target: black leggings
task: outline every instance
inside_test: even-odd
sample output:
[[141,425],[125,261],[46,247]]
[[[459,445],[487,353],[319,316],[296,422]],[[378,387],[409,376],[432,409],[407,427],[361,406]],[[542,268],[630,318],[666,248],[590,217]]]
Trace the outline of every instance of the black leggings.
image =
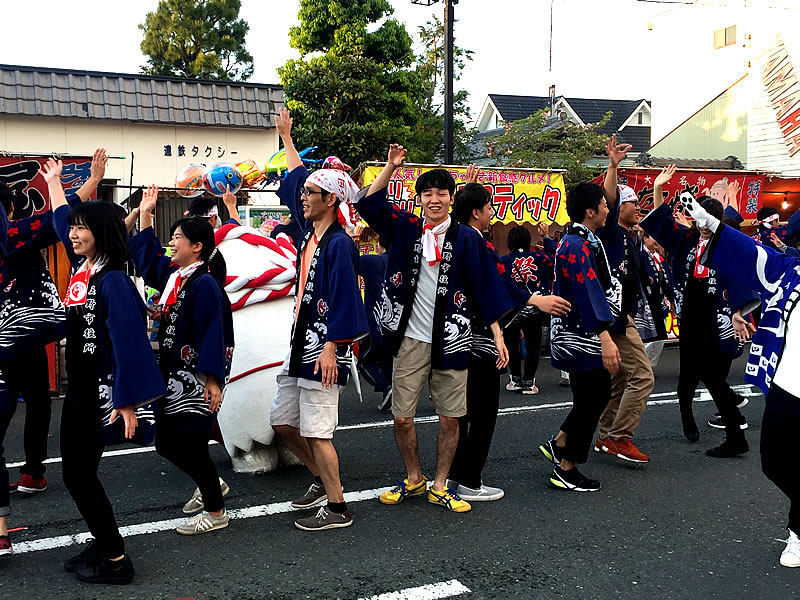
[[467,487],[475,489],[480,488],[482,480],[481,475],[487,461],[498,414],[500,389],[500,376],[495,359],[473,357],[469,365],[467,387],[467,414],[459,419],[459,440],[455,456],[451,466],[449,478]]
[[168,460],[191,478],[197,485],[202,495],[205,511],[214,512],[224,509],[224,503],[218,473],[209,453],[209,431],[189,431],[181,427],[180,417],[166,417],[162,416],[157,419],[155,444],[157,453]]
[[[535,378],[540,358],[540,349],[542,338],[542,321],[540,312],[513,321],[505,328],[504,335],[509,354],[509,370],[512,376],[521,377],[521,344],[524,343],[526,348],[526,356],[522,379],[526,381],[531,381]],[[520,331],[524,336],[524,340],[520,340]]]
[[579,464],[587,461],[589,453],[599,421],[609,402],[611,393],[611,374],[603,368],[591,371],[581,372],[570,372],[570,383],[573,399],[573,406],[562,425],[560,429],[567,434],[563,457],[568,461]]
[[63,481],[105,558],[115,558],[124,554],[124,543],[119,531],[110,502],[98,477],[98,470],[104,447],[99,403],[96,397],[81,401],[68,393],[63,405],[60,435]]
[[800,535],[800,482],[796,470],[796,459],[800,451],[800,438],[797,433],[800,429],[800,400],[774,384],[769,388],[762,424],[760,450],[763,473],[790,499],[790,506],[788,527],[796,534]]

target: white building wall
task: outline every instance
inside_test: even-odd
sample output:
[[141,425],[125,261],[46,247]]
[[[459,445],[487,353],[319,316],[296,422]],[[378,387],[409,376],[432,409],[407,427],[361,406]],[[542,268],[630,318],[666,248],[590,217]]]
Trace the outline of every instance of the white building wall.
[[[104,120],[21,117],[0,115],[0,151],[48,154],[52,153],[90,155],[96,147],[105,147],[110,156],[124,156],[109,161],[106,177],[119,180],[120,184],[129,184],[131,164],[133,162],[133,187],[154,184],[164,187],[173,187],[178,170],[191,163],[209,164],[218,160],[238,162],[253,158],[262,168],[269,157],[278,150],[278,136],[276,130],[175,126]],[[128,189],[116,189],[114,198],[118,202],[127,196]],[[178,145],[184,145],[186,156],[178,157]],[[171,145],[171,156],[165,156],[164,145]],[[197,156],[192,156],[194,145],[198,148]],[[206,157],[206,148],[211,148],[210,156]]]

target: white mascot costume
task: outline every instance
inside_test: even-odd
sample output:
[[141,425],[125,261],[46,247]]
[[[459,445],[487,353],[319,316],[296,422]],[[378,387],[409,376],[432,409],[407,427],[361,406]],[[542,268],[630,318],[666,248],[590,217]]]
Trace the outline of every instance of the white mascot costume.
[[218,418],[226,449],[232,459],[234,470],[241,473],[259,473],[274,470],[280,462],[297,465],[297,459],[277,440],[269,423],[270,410],[276,391],[276,376],[290,345],[297,252],[288,236],[281,234],[274,241],[251,227],[228,224],[216,231],[216,242],[226,261],[228,273],[225,287],[232,305],[235,343],[231,373]]

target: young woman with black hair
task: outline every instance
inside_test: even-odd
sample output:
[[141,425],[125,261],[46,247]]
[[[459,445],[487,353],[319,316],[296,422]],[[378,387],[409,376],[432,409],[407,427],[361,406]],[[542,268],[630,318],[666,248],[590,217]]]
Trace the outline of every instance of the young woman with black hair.
[[97,473],[104,446],[128,440],[146,444],[152,440],[152,414],[137,410],[163,395],[166,391],[146,335],[146,309],[124,267],[129,255],[127,236],[122,222],[110,202],[90,202],[79,204],[70,211],[60,180],[62,163],[50,159],[40,171],[48,186],[55,226],[75,271],[70,281],[65,302],[67,312],[66,367],[69,384],[63,404],[60,438],[64,482],[94,539],[81,553],[65,562],[63,567],[84,582],[127,584],[134,578],[134,567],[125,550],[110,503]]
[[222,398],[222,390],[230,371],[233,348],[233,323],[230,303],[223,288],[226,275],[225,260],[216,248],[213,229],[205,219],[192,217],[180,219],[171,225],[170,258],[164,257],[162,245],[152,226],[158,191],[157,186],[151,186],[144,192],[140,207],[140,231],[131,241],[133,260],[149,286],[162,291],[160,303],[163,314],[159,326],[160,369],[169,392],[159,404],[157,415],[156,450],[195,481],[199,489],[198,510],[202,511],[177,528],[177,532],[184,535],[195,535],[227,527],[229,518],[224,507],[223,486],[209,453],[208,442]]

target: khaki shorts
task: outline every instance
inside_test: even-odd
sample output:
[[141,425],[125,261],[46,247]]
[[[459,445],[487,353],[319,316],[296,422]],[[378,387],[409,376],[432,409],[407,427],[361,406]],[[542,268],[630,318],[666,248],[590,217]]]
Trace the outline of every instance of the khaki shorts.
[[395,417],[413,417],[426,381],[430,378],[429,386],[436,414],[449,417],[460,417],[466,415],[467,370],[441,369],[431,369],[431,344],[408,337],[404,337],[394,363],[392,387],[392,412]]
[[338,409],[340,386],[336,385],[328,389],[324,388],[320,382],[288,376],[288,357],[285,366],[277,376],[278,389],[271,408],[270,419],[271,426],[288,425],[299,429],[302,437],[310,438],[331,439],[338,424]]

